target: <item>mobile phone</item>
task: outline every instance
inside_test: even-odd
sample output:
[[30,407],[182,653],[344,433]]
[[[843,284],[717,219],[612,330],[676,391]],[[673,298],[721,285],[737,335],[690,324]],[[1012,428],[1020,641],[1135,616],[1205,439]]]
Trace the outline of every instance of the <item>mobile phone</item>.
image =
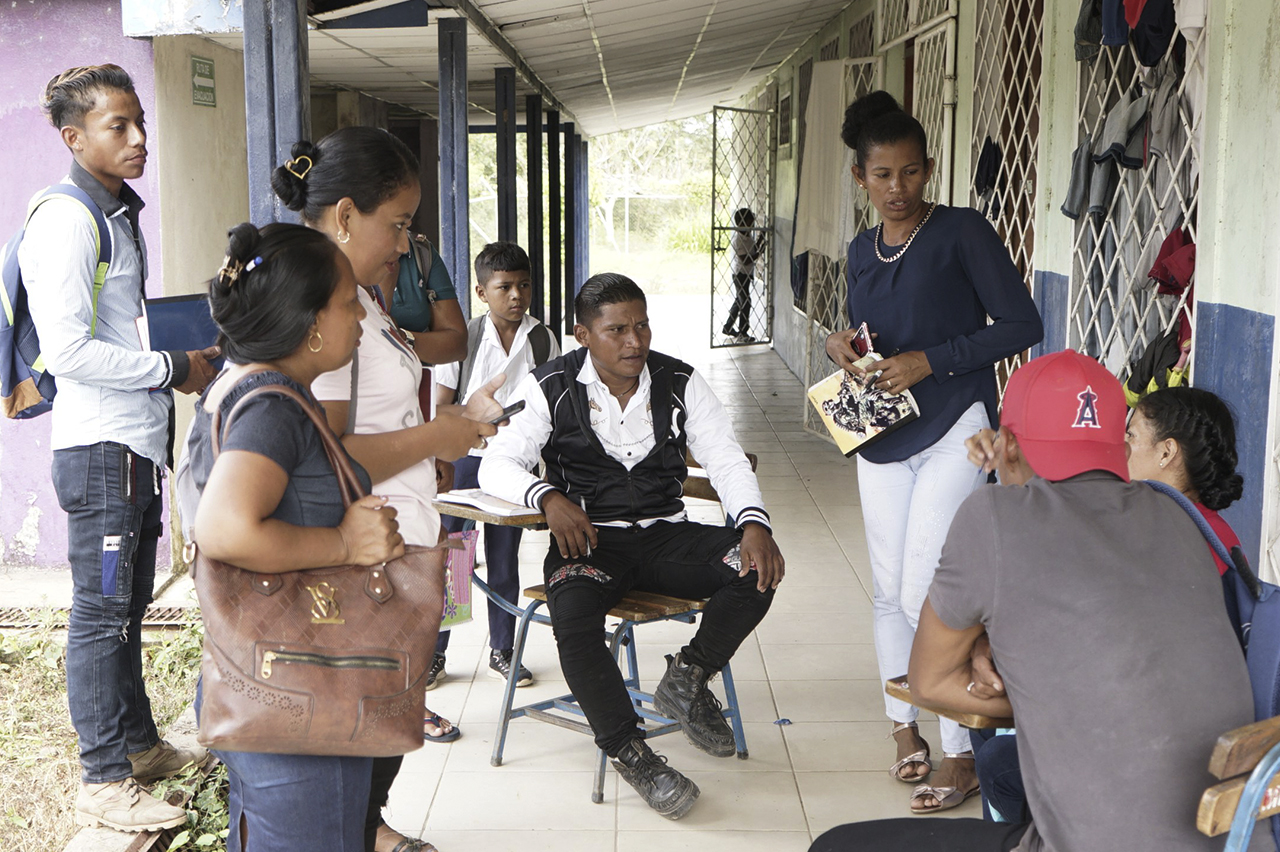
[[859,327],[856,333],[851,339],[851,345],[855,355],[859,358],[866,356],[872,349],[872,345],[870,333],[867,325],[864,321]]
[[520,400],[502,410],[500,415],[493,420],[489,421],[491,425],[498,425],[503,421],[508,419],[515,414],[523,410],[526,404],[525,400]]

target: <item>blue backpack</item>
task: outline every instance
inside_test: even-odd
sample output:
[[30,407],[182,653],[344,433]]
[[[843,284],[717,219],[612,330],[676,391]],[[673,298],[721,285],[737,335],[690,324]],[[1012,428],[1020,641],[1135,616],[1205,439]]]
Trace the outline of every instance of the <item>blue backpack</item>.
[[37,195],[31,202],[23,228],[8,241],[0,252],[0,324],[0,407],[7,418],[26,419],[43,414],[51,409],[56,390],[54,377],[46,371],[35,326],[30,315],[26,291],[22,283],[18,257],[18,250],[31,217],[42,203],[52,198],[63,197],[77,202],[94,223],[97,258],[93,282],[91,335],[96,332],[96,308],[112,256],[110,231],[104,214],[84,191],[72,184],[55,184]]
[[[1222,579],[1225,602],[1229,617],[1245,655],[1255,705],[1255,721],[1262,721],[1280,715],[1280,587],[1257,578],[1239,546],[1229,552],[1205,518],[1189,499],[1176,489],[1163,483],[1148,480],[1147,484],[1174,499],[1193,520],[1215,554],[1229,567]],[[1280,817],[1272,817],[1270,821],[1274,840],[1280,847]]]

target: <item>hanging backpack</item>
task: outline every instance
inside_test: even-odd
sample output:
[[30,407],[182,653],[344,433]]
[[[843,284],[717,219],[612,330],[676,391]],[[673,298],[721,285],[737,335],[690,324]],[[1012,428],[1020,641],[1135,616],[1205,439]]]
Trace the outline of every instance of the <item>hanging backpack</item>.
[[94,223],[97,260],[93,281],[91,335],[96,332],[96,308],[112,256],[110,233],[104,214],[84,191],[72,184],[55,184],[37,195],[30,204],[24,225],[4,246],[0,254],[0,360],[0,407],[8,418],[25,420],[50,411],[56,392],[55,378],[46,371],[34,322],[31,317],[18,259],[18,250],[31,217],[40,205],[52,198],[61,197],[77,202]]
[[[1201,513],[1189,499],[1175,488],[1162,483],[1148,480],[1146,484],[1174,499],[1193,520],[1212,550],[1229,568],[1222,577],[1225,602],[1229,617],[1245,655],[1255,707],[1255,721],[1262,721],[1280,715],[1280,587],[1258,579],[1239,546],[1228,550]],[[1280,847],[1280,817],[1272,817],[1270,821],[1274,840]]]

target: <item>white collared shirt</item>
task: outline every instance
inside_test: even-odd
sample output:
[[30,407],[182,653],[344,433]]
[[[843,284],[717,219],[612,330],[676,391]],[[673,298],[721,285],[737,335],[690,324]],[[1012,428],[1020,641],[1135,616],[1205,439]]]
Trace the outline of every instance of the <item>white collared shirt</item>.
[[[739,527],[751,521],[769,527],[758,483],[744,452],[735,439],[732,422],[717,397],[698,371],[691,371],[684,395],[686,410],[685,427],[689,449],[695,461],[704,468],[727,513]],[[525,400],[527,406],[491,439],[479,472],[479,485],[484,491],[505,500],[538,509],[552,487],[532,473],[552,432],[551,410],[541,384],[533,374],[521,381],[514,398]],[[608,454],[630,470],[650,453],[656,443],[650,412],[651,382],[648,365],[643,368],[636,391],[624,409],[600,379],[589,354],[576,380],[585,386],[591,411],[591,426]],[[641,527],[660,521],[681,521],[687,516],[684,512],[668,517],[639,520]]]
[[[520,383],[535,367],[533,350],[528,341],[529,331],[541,323],[529,314],[525,314],[512,342],[510,352],[504,349],[499,333],[491,318],[482,324],[482,338],[475,352],[475,360],[469,377],[468,388],[463,388],[460,402],[465,404],[472,394],[499,373],[506,373],[506,382],[494,393],[495,400],[504,406],[510,404]],[[437,366],[435,376],[437,385],[456,389],[459,381],[461,361]],[[550,344],[548,360],[560,357],[560,348],[554,334],[549,334]]]

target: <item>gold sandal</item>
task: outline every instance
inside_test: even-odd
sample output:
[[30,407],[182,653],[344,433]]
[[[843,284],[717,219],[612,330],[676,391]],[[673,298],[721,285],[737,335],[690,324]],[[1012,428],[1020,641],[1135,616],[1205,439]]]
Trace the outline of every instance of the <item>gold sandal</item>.
[[[890,776],[903,783],[915,784],[927,778],[932,771],[932,766],[930,762],[930,752],[927,742],[924,749],[915,752],[897,761],[889,770]],[[911,777],[903,777],[900,769],[910,764],[923,764],[925,768],[923,772]],[[893,738],[898,732],[908,729],[914,729],[918,731],[918,724],[913,722],[895,724],[888,738]]]

